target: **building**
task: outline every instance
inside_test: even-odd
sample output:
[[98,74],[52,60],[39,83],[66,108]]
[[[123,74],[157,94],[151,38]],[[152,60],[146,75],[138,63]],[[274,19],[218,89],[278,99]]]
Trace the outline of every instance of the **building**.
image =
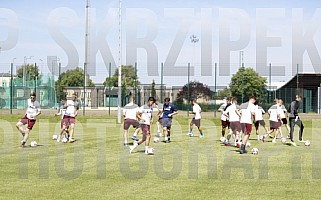
[[272,95],[278,98],[281,98],[284,102],[287,108],[291,102],[295,99],[296,94],[300,94],[302,97],[302,103],[300,107],[300,112],[306,113],[313,112],[321,114],[321,86],[320,88],[321,80],[321,74],[317,73],[299,73],[281,87],[275,90],[271,91]]

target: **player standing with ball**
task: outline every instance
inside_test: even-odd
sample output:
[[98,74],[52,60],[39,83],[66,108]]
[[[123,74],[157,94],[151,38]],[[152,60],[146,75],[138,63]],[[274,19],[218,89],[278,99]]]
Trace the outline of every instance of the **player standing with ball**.
[[[20,144],[19,148],[23,148],[25,145],[28,139],[30,132],[35,124],[36,122],[36,117],[40,115],[41,113],[40,104],[37,100],[36,102],[36,95],[33,91],[30,95],[30,97],[28,100],[28,105],[25,116],[21,119],[19,121],[16,125],[16,127],[21,134],[22,134],[23,138],[21,145]],[[23,129],[22,125],[26,125],[27,123],[27,128],[25,129]]]

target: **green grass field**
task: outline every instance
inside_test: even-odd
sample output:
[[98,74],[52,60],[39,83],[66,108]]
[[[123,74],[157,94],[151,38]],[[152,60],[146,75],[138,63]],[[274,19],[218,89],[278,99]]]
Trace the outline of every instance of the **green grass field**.
[[[28,146],[32,140],[38,141],[39,147],[27,147],[21,150],[17,147],[22,137],[15,129],[15,124],[21,115],[1,115],[0,142],[0,199],[158,199],[320,199],[321,190],[320,186],[321,182],[320,130],[321,126],[320,120],[312,120],[304,121],[305,127],[304,139],[311,141],[311,146],[307,147],[302,144],[296,147],[281,144],[280,139],[277,144],[257,142],[253,131],[250,141],[252,145],[248,150],[256,146],[259,150],[259,155],[240,155],[234,147],[226,147],[219,142],[220,134],[220,119],[202,119],[202,125],[206,138],[190,137],[186,135],[188,128],[188,118],[181,116],[174,119],[172,134],[172,143],[166,144],[161,142],[150,145],[155,149],[155,155],[149,157],[143,153],[144,147],[140,146],[134,154],[129,154],[129,148],[122,145],[122,126],[115,123],[117,118],[95,117],[79,117],[77,124],[75,136],[77,142],[70,144],[58,143],[52,139],[52,135],[58,133],[60,127],[59,118],[50,118],[44,115],[40,117],[29,138]],[[156,127],[152,125],[153,136],[156,132]],[[295,140],[299,136],[295,129]],[[199,135],[195,127],[194,134]]]

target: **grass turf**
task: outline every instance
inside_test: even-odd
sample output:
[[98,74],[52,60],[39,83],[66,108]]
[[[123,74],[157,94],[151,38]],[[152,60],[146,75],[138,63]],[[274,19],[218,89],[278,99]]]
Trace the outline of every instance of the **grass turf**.
[[[220,134],[220,119],[202,119],[202,125],[206,138],[187,137],[188,125],[188,117],[178,117],[174,119],[172,134],[172,143],[152,143],[151,145],[155,150],[155,155],[147,156],[143,153],[144,147],[140,146],[133,154],[129,154],[129,148],[122,145],[122,126],[115,123],[117,118],[93,117],[79,117],[75,134],[76,142],[72,144],[58,143],[51,139],[52,135],[58,133],[60,125],[59,119],[47,116],[41,116],[35,126],[28,141],[28,146],[32,140],[38,141],[39,146],[34,148],[28,147],[22,150],[17,148],[22,136],[15,130],[15,124],[20,115],[1,116],[0,143],[0,199],[19,199],[23,198],[46,199],[194,199],[320,199],[321,168],[320,149],[319,145],[320,120],[314,120],[304,121],[305,127],[304,138],[312,141],[311,146],[306,148],[302,143],[297,147],[283,145],[279,139],[277,144],[257,142],[254,130],[250,141],[252,145],[248,150],[256,146],[259,150],[259,155],[241,155],[236,152],[237,148],[224,146],[219,142]],[[156,134],[156,126],[152,125],[152,135]],[[194,135],[199,136],[198,131],[194,128]],[[298,135],[296,130],[295,135],[296,140]]]

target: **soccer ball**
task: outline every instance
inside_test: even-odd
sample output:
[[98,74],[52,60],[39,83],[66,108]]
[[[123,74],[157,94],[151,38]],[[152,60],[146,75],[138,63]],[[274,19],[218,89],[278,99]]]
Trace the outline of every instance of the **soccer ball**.
[[153,143],[158,143],[160,141],[159,137],[154,137],[153,141],[155,142]]
[[58,135],[52,135],[52,139],[55,140],[57,140],[58,139]]
[[152,148],[148,148],[147,153],[149,155],[154,155],[154,149]]
[[220,140],[223,144],[224,143],[226,139],[224,138],[226,137],[221,137]]
[[285,144],[286,144],[286,138],[282,137],[281,140],[282,143]]
[[238,141],[240,142],[236,142],[236,147],[239,148],[241,147],[242,143],[243,142]]
[[63,139],[62,137],[62,142],[65,143],[69,142],[68,141],[68,140],[65,136]]
[[310,146],[310,144],[311,144],[309,140],[306,140],[304,143],[305,146]]
[[253,153],[251,154],[257,155],[259,152],[260,151],[256,148],[252,148],[251,152]]
[[247,141],[246,146],[246,147],[250,147],[251,145],[249,141]]
[[37,142],[36,141],[32,141],[30,144],[31,147],[36,147],[37,146]]

